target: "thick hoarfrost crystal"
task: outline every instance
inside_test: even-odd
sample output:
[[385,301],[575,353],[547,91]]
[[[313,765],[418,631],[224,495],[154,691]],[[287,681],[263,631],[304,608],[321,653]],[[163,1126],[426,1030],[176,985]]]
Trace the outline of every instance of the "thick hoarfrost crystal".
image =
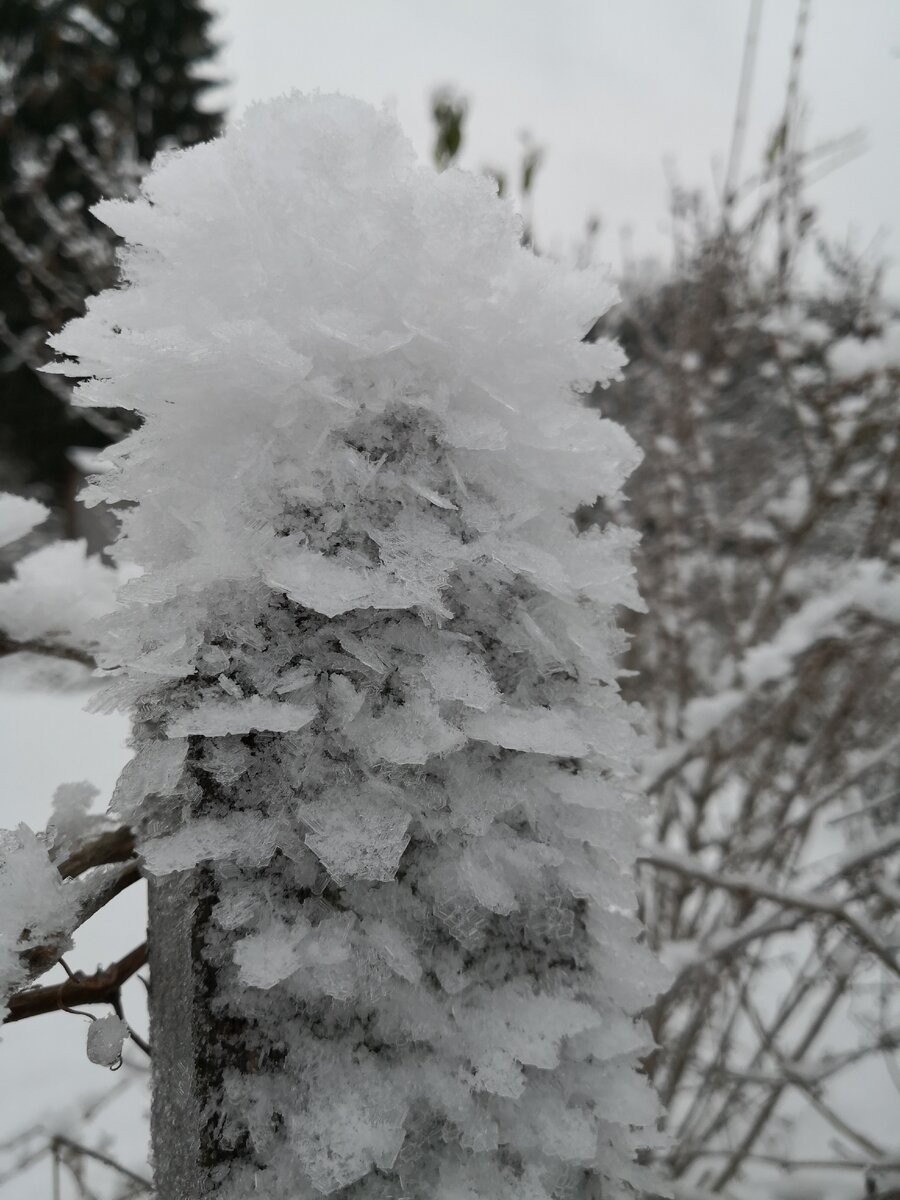
[[149,870],[163,881],[193,868],[206,898],[192,916],[211,1024],[200,1080],[210,1186],[217,1197],[486,1200],[615,1197],[641,1185],[634,1151],[654,1139],[655,1104],[636,1067],[648,1041],[635,1019],[662,981],[632,915],[638,803],[633,793],[634,719],[617,694],[615,606],[636,604],[628,536],[617,530],[579,535],[569,515],[580,502],[616,492],[638,458],[626,434],[582,405],[575,391],[615,378],[623,359],[615,344],[580,340],[614,295],[604,276],[566,268],[521,249],[515,216],[484,179],[420,165],[391,117],[345,97],[291,97],[255,108],[221,140],[159,161],[136,203],[105,202],[98,212],[128,243],[122,261],[129,286],[100,296],[54,343],[79,361],[81,403],[136,408],[146,422],[109,456],[115,468],[94,481],[93,496],[123,504],[122,551],[145,572],[122,588],[119,613],[106,622],[105,666],[118,675],[106,699],[136,712],[136,755],[116,789],[118,809],[138,826]]

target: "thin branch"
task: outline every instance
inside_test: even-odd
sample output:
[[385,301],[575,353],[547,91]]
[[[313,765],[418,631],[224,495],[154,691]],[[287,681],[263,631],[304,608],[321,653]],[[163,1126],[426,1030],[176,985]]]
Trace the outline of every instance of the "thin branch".
[[153,1190],[153,1182],[125,1167],[101,1152],[76,1142],[62,1135],[56,1135],[52,1140],[52,1148],[63,1147],[74,1153],[84,1155],[121,1174],[148,1192]]
[[[766,1043],[777,1038],[788,1025],[796,1013],[815,989],[821,972],[820,960],[823,939],[819,937],[817,946],[811,948],[800,970],[796,975],[787,994],[782,998],[769,1026],[766,1039],[753,1052],[747,1065],[751,1071],[764,1065]],[[748,1102],[744,1083],[738,1082],[723,1093],[719,1089],[716,1093],[709,1089],[717,1111],[706,1122],[701,1135],[691,1137],[691,1143],[682,1154],[685,1170],[696,1155],[696,1146],[711,1144],[712,1137],[726,1128],[733,1116],[744,1112]],[[738,1002],[745,1013],[751,980],[747,980],[738,997]],[[708,1083],[710,1077],[707,1071],[704,1080]],[[679,1142],[686,1140],[680,1136]]]
[[122,862],[132,858],[135,853],[135,845],[133,833],[126,825],[115,829],[106,831],[79,846],[65,859],[57,865],[58,872],[64,878],[75,878],[91,868],[102,865]]
[[[864,1171],[874,1167],[884,1170],[900,1169],[900,1159],[843,1158],[839,1159],[798,1159],[794,1160],[776,1155],[760,1153],[748,1153],[745,1157],[745,1161],[776,1166],[787,1172],[803,1170],[836,1169]],[[717,1159],[729,1157],[731,1151],[724,1149],[697,1149],[696,1158]]]
[[[730,1151],[728,1159],[712,1184],[713,1190],[720,1190],[734,1178],[772,1116],[788,1083],[786,1079],[784,1085],[771,1091],[736,1147]],[[832,983],[827,995],[789,1060],[796,1066],[800,1064],[825,1027],[839,1001],[845,992],[850,976],[842,972]],[[764,1043],[767,1048],[775,1042],[770,1033]]]
[[782,1054],[774,1038],[769,1035],[749,998],[746,1002],[746,1010],[755,1028],[766,1051],[774,1057],[782,1073],[782,1077],[774,1086],[779,1088],[783,1087],[785,1081],[804,1093],[812,1107],[843,1136],[854,1142],[865,1152],[876,1158],[885,1158],[885,1151],[864,1134],[855,1129],[818,1095],[816,1086],[806,1077],[806,1073]]
[[[29,1146],[37,1138],[41,1139],[40,1145],[26,1149],[10,1167],[0,1173],[0,1188],[51,1153],[52,1132],[39,1124],[21,1131],[0,1144],[0,1153],[10,1153],[20,1146]],[[134,1066],[129,1064],[130,1070],[111,1087],[106,1087],[79,1107],[78,1123],[91,1121],[101,1110],[109,1106],[120,1094],[134,1083],[137,1077]]]
[[862,945],[874,955],[894,974],[900,976],[900,964],[892,952],[879,941],[866,922],[848,911],[837,898],[817,895],[813,892],[802,894],[765,885],[749,878],[729,876],[706,869],[700,863],[680,857],[661,848],[642,852],[638,860],[660,869],[669,871],[708,887],[723,889],[737,895],[749,896],[781,906],[816,915],[825,915],[843,924],[853,932]]
[[9,1012],[3,1023],[8,1023],[84,1004],[111,1004],[126,981],[147,963],[147,946],[145,942],[107,968],[89,976],[77,974],[59,984],[27,989],[14,994],[9,1001]]
[[19,642],[0,632],[0,657],[26,652],[37,655],[79,663],[91,669],[96,668],[96,662],[87,652],[73,647],[35,640]]
[[130,1038],[143,1052],[147,1058],[152,1058],[152,1053],[150,1045],[144,1038],[137,1034],[129,1023],[129,1034]]
[[831,885],[838,882],[859,870],[863,869],[880,860],[886,860],[900,848],[900,832],[885,838],[883,833],[872,843],[844,859],[838,869],[824,880],[825,885]]
[[740,75],[738,95],[734,124],[723,192],[723,201],[726,209],[733,205],[736,195],[736,187],[739,175],[746,129],[752,83],[755,68],[756,54],[762,8],[762,0],[751,0]]

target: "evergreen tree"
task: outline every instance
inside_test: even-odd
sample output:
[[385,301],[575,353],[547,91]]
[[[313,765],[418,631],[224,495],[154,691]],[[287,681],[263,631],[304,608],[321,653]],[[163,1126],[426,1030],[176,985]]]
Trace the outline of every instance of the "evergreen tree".
[[45,336],[84,311],[85,298],[115,281],[115,239],[88,211],[103,196],[130,195],[143,168],[161,148],[194,144],[216,135],[221,114],[200,108],[201,97],[213,84],[194,70],[215,53],[209,34],[210,15],[194,0],[6,0],[0,8],[0,469],[7,487],[40,493],[44,499],[66,506],[76,481],[68,456],[72,446],[102,446],[119,432],[105,414],[77,415],[68,406],[68,388],[58,379],[38,372],[46,357]]

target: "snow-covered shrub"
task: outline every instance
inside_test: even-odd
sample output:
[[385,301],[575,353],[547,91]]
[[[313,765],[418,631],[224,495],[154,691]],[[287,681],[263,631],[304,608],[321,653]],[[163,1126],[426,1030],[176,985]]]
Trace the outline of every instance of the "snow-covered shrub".
[[117,468],[96,481],[93,494],[123,507],[122,552],[145,572],[124,586],[101,660],[116,676],[105,702],[134,710],[136,756],[121,778],[114,803],[137,829],[150,873],[157,1186],[162,1196],[317,1197],[549,1200],[626,1194],[642,1180],[634,1151],[653,1140],[657,1102],[636,1068],[648,1038],[636,1019],[661,982],[632,913],[637,820],[634,715],[618,696],[616,605],[638,606],[629,557],[634,537],[614,527],[578,535],[569,513],[599,492],[613,497],[639,457],[625,432],[585,408],[576,392],[615,378],[624,359],[614,343],[580,341],[614,293],[606,278],[539,259],[520,248],[515,216],[482,179],[420,166],[393,119],[349,98],[297,96],[255,108],[221,140],[158,162],[136,203],[104,202],[98,214],[129,243],[122,260],[128,287],[103,294],[54,343],[78,361],[80,403],[135,408],[146,423],[111,453]]
[[799,1172],[796,1188],[833,1200],[864,1193],[863,1167],[894,1156],[900,1119],[891,1074],[900,1039],[900,737],[900,505],[897,500],[900,453],[900,316],[867,263],[828,251],[824,276],[787,282],[765,266],[765,207],[761,199],[758,217],[735,232],[715,224],[683,238],[674,271],[663,282],[625,284],[626,300],[602,326],[625,343],[631,361],[624,384],[599,398],[607,413],[625,422],[647,452],[618,516],[643,533],[638,576],[650,613],[633,619],[625,696],[644,705],[659,755],[646,763],[646,789],[658,800],[641,895],[649,942],[677,971],[674,983],[654,1008],[651,1026],[661,1050],[646,1064],[665,1102],[671,1141],[659,1169],[703,1191],[772,1196]]

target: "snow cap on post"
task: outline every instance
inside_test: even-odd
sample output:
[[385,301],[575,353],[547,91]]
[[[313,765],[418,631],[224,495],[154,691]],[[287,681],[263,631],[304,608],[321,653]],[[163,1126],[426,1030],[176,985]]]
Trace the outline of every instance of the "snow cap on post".
[[[639,457],[627,434],[583,406],[577,392],[614,379],[624,360],[615,344],[580,340],[615,296],[606,277],[539,258],[520,247],[517,218],[483,178],[421,166],[392,117],[342,96],[290,97],[255,107],[220,140],[159,161],[135,203],[106,202],[98,214],[128,241],[121,258],[129,287],[102,295],[53,344],[80,359],[80,403],[134,407],[147,419],[112,455],[117,469],[94,482],[94,496],[124,502],[123,549],[145,572],[126,586],[109,629],[108,665],[121,669],[108,698],[136,710],[138,754],[123,778],[117,802],[136,819],[151,872],[162,880],[194,870],[197,900],[190,947],[201,946],[190,1003],[208,1022],[193,1074],[204,1118],[191,1135],[217,1197],[386,1199],[400,1194],[442,1200],[578,1200],[627,1194],[644,1183],[634,1151],[652,1140],[657,1106],[636,1065],[649,1043],[635,1019],[661,981],[657,965],[636,940],[631,872],[637,841],[633,717],[617,694],[615,606],[636,605],[628,535],[614,528],[578,534],[570,515],[579,503],[615,493]],[[186,999],[154,985],[155,1022],[180,1022]],[[158,1093],[171,1067],[153,1046]]]

